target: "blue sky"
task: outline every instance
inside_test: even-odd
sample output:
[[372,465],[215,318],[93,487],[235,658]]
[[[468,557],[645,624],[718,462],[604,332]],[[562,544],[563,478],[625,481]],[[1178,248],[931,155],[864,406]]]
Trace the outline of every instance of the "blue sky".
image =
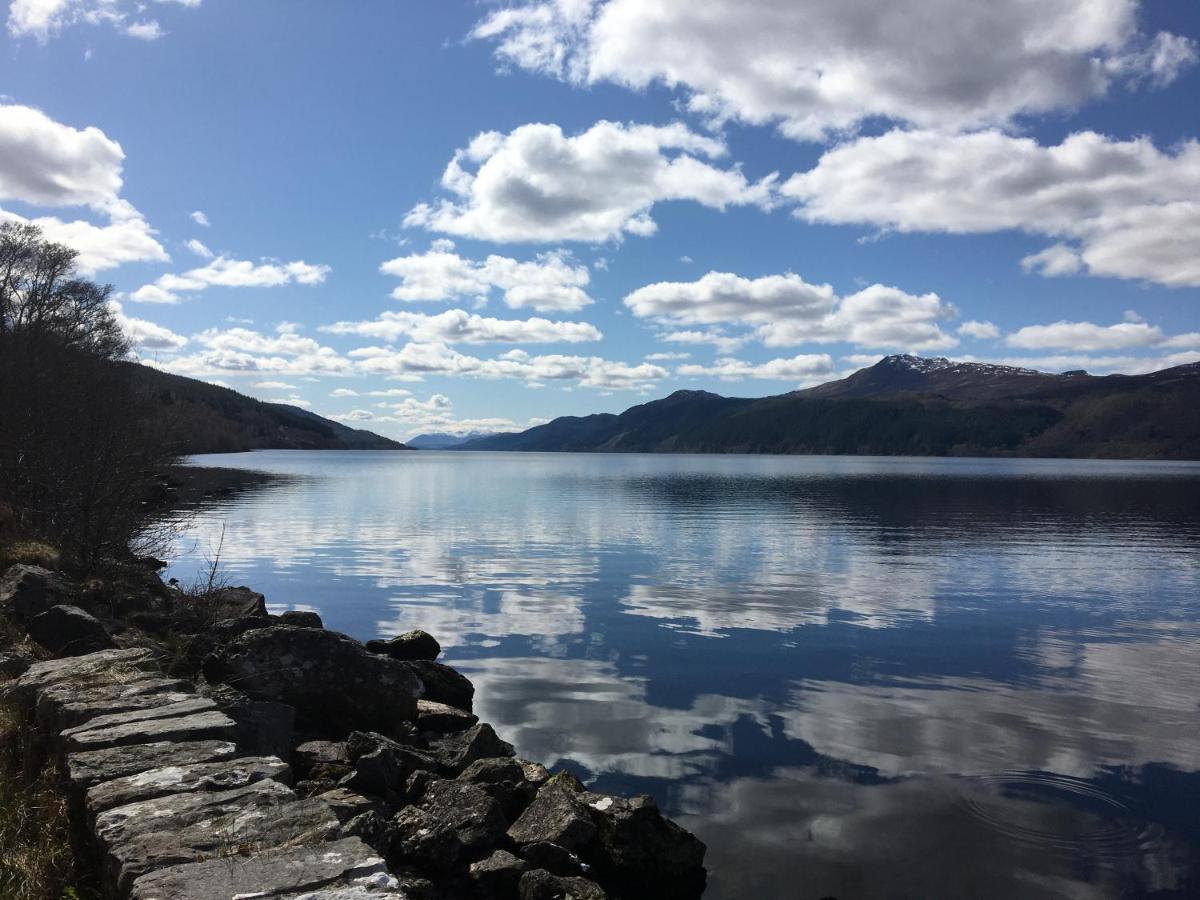
[[1053,370],[1141,372],[1200,359],[1200,65],[1200,6],[1187,0],[845,2],[568,0],[494,3],[168,0],[11,0],[0,58],[0,206],[3,216],[39,220],[51,237],[79,246],[83,267],[116,288],[120,313],[143,360],[268,399],[285,399],[388,435],[518,426],[564,414],[615,411],[684,386],[746,396],[777,393],[835,378],[893,351],[1002,362]]

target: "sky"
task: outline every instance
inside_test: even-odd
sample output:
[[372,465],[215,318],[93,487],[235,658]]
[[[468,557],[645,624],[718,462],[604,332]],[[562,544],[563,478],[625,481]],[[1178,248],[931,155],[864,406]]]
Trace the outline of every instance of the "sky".
[[77,248],[81,272],[114,287],[114,309],[143,362],[399,438],[430,431],[515,430],[562,415],[614,412],[682,388],[761,397],[833,380],[895,352],[1059,370],[1136,374],[1200,360],[1200,4],[1193,0],[705,0],[402,0],[332,4],[323,0],[7,0],[0,56],[0,220],[36,220],[49,238]]

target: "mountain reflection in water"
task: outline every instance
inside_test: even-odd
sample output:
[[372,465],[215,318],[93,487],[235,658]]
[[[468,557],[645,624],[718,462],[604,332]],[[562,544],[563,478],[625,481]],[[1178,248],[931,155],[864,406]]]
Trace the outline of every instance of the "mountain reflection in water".
[[1195,896],[1200,887],[1200,465],[1077,461],[414,453],[262,452],[197,460],[296,475],[293,480],[207,505],[182,541],[172,574],[191,579],[223,524],[226,574],[265,592],[271,605],[319,610],[328,626],[364,638],[421,627],[439,637],[447,657],[477,684],[477,712],[528,757],[573,769],[602,790],[649,793],[709,844],[710,898],[927,897]]

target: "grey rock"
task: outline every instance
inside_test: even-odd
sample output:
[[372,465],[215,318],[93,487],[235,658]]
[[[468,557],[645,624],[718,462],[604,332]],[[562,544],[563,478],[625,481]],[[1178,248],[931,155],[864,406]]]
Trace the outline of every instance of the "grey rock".
[[652,798],[645,795],[623,798],[591,793],[580,794],[598,827],[597,848],[593,854],[597,876],[622,894],[644,891],[669,900],[693,900],[703,893],[706,877],[703,865],[706,847],[699,839],[661,814]]
[[161,767],[115,779],[92,787],[86,794],[86,808],[89,815],[94,818],[101,813],[117,807],[165,796],[195,791],[226,791],[268,779],[288,783],[290,776],[289,765],[274,757],[243,757],[238,759]]
[[209,622],[232,619],[255,618],[266,619],[268,615],[264,595],[254,591],[246,586],[219,589],[195,601]]
[[336,788],[319,794],[317,798],[326,803],[341,823],[345,824],[356,817],[369,812],[374,812],[382,815],[387,812],[387,804],[378,798],[363,795],[345,788]]
[[[524,874],[519,883],[519,900],[608,900],[608,896],[600,886],[583,878],[555,876],[545,870],[535,869]],[[639,893],[632,896],[645,897],[653,897],[653,893]]]
[[522,846],[521,854],[530,863],[531,867],[544,869],[555,875],[567,877],[584,876],[590,872],[590,867],[575,853],[555,844],[547,842],[536,842]]
[[106,682],[89,686],[69,683],[51,686],[40,692],[36,707],[36,716],[39,727],[47,734],[59,732],[102,716],[160,707],[190,699],[194,695],[185,681],[144,674],[127,681]]
[[41,567],[19,564],[9,568],[0,579],[0,613],[23,624],[56,605],[73,603],[74,593],[61,576]]
[[277,849],[270,852],[232,856],[172,866],[141,876],[133,883],[131,900],[228,900],[236,896],[278,896],[287,892],[302,892],[327,889],[372,876],[388,877],[383,860],[356,838],[348,838],[318,845]]
[[56,605],[29,620],[27,628],[30,637],[43,647],[58,655],[77,656],[113,648],[115,644],[102,623],[93,616],[76,606]]
[[371,732],[352,732],[347,743],[348,753],[352,762],[353,774],[344,781],[345,786],[354,790],[396,801],[405,796],[405,789],[408,778],[415,771],[440,771],[437,760],[432,756],[419,750],[405,746],[382,735]]
[[65,739],[66,750],[70,752],[93,750],[132,744],[167,741],[231,740],[236,737],[236,723],[226,715],[216,710],[211,710],[177,718],[142,720],[77,732]]
[[273,626],[243,634],[206,661],[204,672],[209,680],[233,685],[256,699],[280,701],[294,706],[300,717],[324,729],[346,732],[365,726],[393,734],[414,718],[421,685],[406,664],[368,652],[355,640],[332,631],[288,626]]
[[35,661],[35,656],[21,649],[13,649],[0,654],[0,679],[9,679],[18,677],[26,672]]
[[505,815],[510,821],[514,821],[537,794],[538,785],[525,779],[525,768],[520,761],[512,758],[488,758],[475,761],[468,766],[457,777],[457,781],[477,784],[499,803]]
[[304,778],[308,777],[309,772],[319,765],[335,765],[350,766],[350,758],[346,742],[318,741],[305,742],[296,747],[292,755],[292,764],[298,776]]
[[216,710],[217,706],[212,700],[189,694],[186,699],[162,705],[126,711],[96,717],[84,723],[64,730],[61,735],[65,740],[83,732],[157,720],[178,718]]
[[506,850],[498,849],[484,859],[471,864],[469,868],[469,877],[472,882],[477,895],[488,900],[500,900],[515,895],[521,877],[529,866],[525,861]]
[[429,751],[437,757],[444,770],[457,774],[475,761],[487,758],[514,756],[513,746],[499,738],[488,723],[480,723],[462,732],[451,734],[429,736]]
[[431,872],[444,872],[454,868],[462,853],[462,845],[453,829],[446,827],[427,811],[418,806],[410,806],[401,810],[390,822],[388,838],[388,861],[394,864],[409,864]]
[[238,750],[232,742],[224,741],[171,742],[161,741],[73,753],[67,759],[66,769],[70,785],[77,790],[85,790],[93,786],[129,775],[169,766],[182,766],[233,759]]
[[279,615],[279,620],[280,624],[289,625],[297,627],[315,628],[319,629],[324,627],[323,622],[319,614],[313,611],[297,610],[288,610]]
[[290,758],[294,744],[296,711],[292,706],[275,701],[254,700],[241,691],[226,685],[205,685],[204,694],[213,699],[221,710],[237,723],[236,741],[245,753],[253,755],[276,756],[286,759]]
[[570,850],[581,848],[594,838],[597,830],[587,805],[566,779],[550,779],[538,792],[535,798],[508,830],[508,837],[518,845],[545,842],[555,844]]
[[155,664],[153,651],[141,648],[108,650],[82,656],[44,661],[31,665],[24,675],[4,687],[6,696],[32,709],[34,697],[52,685],[70,683],[82,687],[104,683],[120,683],[134,680]]
[[343,824],[343,834],[358,837],[374,849],[383,852],[386,848],[388,840],[389,813],[373,810],[369,810],[355,816]]
[[402,661],[435,661],[442,650],[438,641],[425,631],[419,630],[412,630],[388,639],[375,639],[367,642],[366,649],[371,652],[383,654]]
[[448,705],[468,712],[472,711],[474,688],[470,681],[452,668],[439,663],[421,660],[417,660],[404,663],[418,678],[423,686],[420,698]]
[[446,704],[421,698],[417,703],[417,728],[422,731],[436,733],[452,733],[466,730],[478,722],[478,717],[473,714]]
[[492,846],[503,836],[508,825],[498,803],[477,785],[434,779],[427,787],[419,804],[441,827],[451,829],[466,852],[474,853]]
[[291,847],[321,842],[338,836],[338,822],[326,805],[316,800],[298,800],[288,787],[266,779],[235,790],[178,794],[135,803],[103,812],[97,817],[94,831],[103,856],[102,875],[111,893],[126,893],[136,878],[162,868],[213,857],[238,857],[262,853],[281,846]]

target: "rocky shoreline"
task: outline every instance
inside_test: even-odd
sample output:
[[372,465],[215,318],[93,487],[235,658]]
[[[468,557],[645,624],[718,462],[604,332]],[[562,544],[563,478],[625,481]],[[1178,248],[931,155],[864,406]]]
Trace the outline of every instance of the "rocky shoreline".
[[436,660],[441,651],[434,637],[419,631],[365,644],[324,628],[315,612],[267,613],[264,596],[242,586],[186,596],[146,568],[113,580],[77,584],[37,566],[16,565],[0,577],[0,615],[33,643],[0,653],[0,691],[26,718],[44,762],[61,770],[82,852],[94,853],[106,896],[142,900],[230,900],[252,896],[339,900],[388,896],[416,900],[530,900],[700,897],[705,884],[704,844],[664,816],[649,796],[627,798],[592,793],[574,776],[516,757],[514,748],[471,712],[474,688],[466,677]]

